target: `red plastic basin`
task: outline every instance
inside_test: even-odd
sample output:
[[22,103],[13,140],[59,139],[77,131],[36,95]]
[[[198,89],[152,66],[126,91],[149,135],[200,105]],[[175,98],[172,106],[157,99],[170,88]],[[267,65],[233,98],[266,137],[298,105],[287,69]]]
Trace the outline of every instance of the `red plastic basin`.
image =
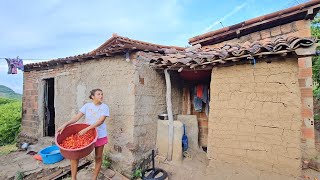
[[91,143],[84,147],[75,149],[67,149],[63,147],[60,145],[64,139],[65,140],[68,137],[79,132],[83,129],[89,126],[88,124],[82,124],[78,123],[80,124],[73,124],[68,126],[63,130],[61,134],[57,133],[56,132],[55,138],[55,142],[57,146],[58,146],[63,157],[67,159],[80,159],[88,155],[92,152],[95,147],[95,143],[97,140],[97,133],[96,129],[92,129],[88,132],[92,131],[94,135],[94,139]]

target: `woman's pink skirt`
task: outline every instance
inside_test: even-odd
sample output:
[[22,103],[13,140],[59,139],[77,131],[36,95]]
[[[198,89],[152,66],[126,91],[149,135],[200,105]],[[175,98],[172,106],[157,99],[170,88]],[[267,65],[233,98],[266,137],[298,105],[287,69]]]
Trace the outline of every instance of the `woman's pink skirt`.
[[105,137],[97,139],[96,144],[95,142],[95,147],[103,146],[104,145],[108,143],[108,137]]

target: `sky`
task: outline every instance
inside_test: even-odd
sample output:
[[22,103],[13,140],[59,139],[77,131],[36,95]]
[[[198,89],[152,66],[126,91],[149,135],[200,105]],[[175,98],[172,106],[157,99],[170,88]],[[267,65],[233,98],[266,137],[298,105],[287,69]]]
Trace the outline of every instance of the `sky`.
[[[249,19],[293,6],[308,0],[197,0],[163,0],[159,1],[149,0],[140,0],[138,1],[128,0],[31,0],[27,1],[23,0],[0,0],[0,20],[1,24],[0,33],[0,58],[14,58],[18,56],[23,59],[25,64],[58,58],[86,53],[98,47],[113,35],[113,33],[130,38],[158,44],[180,46],[184,47],[188,45],[188,39],[194,36],[235,24],[243,21]],[[0,59],[0,85],[5,85],[11,88],[18,93],[22,93],[23,76],[23,72],[19,71],[17,75],[7,75],[7,65],[5,59]]]

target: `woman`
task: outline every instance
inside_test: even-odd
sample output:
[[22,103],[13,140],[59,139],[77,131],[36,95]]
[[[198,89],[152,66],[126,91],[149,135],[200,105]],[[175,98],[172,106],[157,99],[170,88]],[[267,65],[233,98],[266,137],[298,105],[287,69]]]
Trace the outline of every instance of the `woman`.
[[[68,125],[76,123],[83,115],[85,115],[86,123],[91,125],[86,128],[82,130],[77,134],[82,135],[91,129],[96,128],[98,133],[98,138],[95,144],[95,166],[93,178],[95,180],[97,179],[102,164],[102,160],[104,145],[107,144],[108,140],[107,136],[106,123],[104,123],[106,117],[109,117],[109,109],[107,105],[103,103],[103,93],[101,89],[93,89],[90,93],[89,98],[93,101],[86,104],[81,108],[79,113],[70,120],[61,126],[56,132],[61,133],[65,127],[69,126]],[[79,159],[75,160],[71,160],[71,172],[72,180],[76,180],[77,171]]]

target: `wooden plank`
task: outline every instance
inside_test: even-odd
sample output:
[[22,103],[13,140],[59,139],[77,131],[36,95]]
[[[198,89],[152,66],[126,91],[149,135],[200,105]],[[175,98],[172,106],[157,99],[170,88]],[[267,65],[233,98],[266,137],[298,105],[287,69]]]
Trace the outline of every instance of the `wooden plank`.
[[191,115],[191,97],[190,90],[191,89],[187,88],[187,98],[186,96],[187,102],[187,115]]
[[[69,174],[71,174],[71,168],[69,164],[68,166],[64,167],[63,172],[61,173],[57,176],[53,178],[52,179],[52,180],[56,180],[61,178]],[[79,163],[78,167],[78,171],[82,169],[90,164],[90,161],[86,160],[80,160]]]
[[183,94],[182,109],[182,115],[186,115],[187,113],[187,89],[189,88],[183,88]]
[[63,172],[61,169],[53,173],[48,176],[42,178],[39,180],[50,180],[61,174]]
[[168,149],[167,160],[170,161],[172,160],[173,146],[173,129],[173,114],[172,110],[171,93],[171,85],[170,74],[168,73],[168,69],[165,69],[164,71],[165,75],[166,85],[166,94],[167,108],[169,127],[168,132],[169,130],[169,144]]

